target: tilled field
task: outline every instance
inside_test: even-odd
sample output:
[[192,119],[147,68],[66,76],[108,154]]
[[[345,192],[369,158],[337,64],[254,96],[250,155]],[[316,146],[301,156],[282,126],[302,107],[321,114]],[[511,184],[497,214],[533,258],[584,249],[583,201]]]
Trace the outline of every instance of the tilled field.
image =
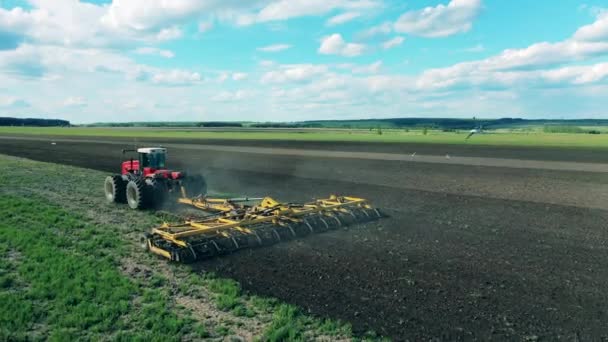
[[[170,162],[174,167],[202,171],[207,177],[212,190],[255,196],[270,195],[283,200],[302,201],[332,193],[351,194],[367,198],[391,216],[387,219],[346,230],[321,234],[267,248],[244,251],[193,265],[195,270],[212,270],[240,281],[245,289],[255,293],[274,296],[302,307],[317,315],[343,319],[352,322],[355,330],[362,332],[371,329],[396,340],[479,340],[496,339],[597,340],[608,338],[608,295],[605,290],[608,283],[608,231],[608,173],[458,165],[443,165],[393,161],[258,154],[171,149]],[[53,144],[49,141],[1,140],[0,153],[87,167],[111,172],[119,168],[121,145],[77,142]],[[520,150],[523,159],[534,160],[605,162],[595,151],[565,150],[561,154],[553,150],[475,148],[479,153],[465,152],[461,155],[516,158]],[[452,155],[459,155],[453,147],[437,145],[419,153],[442,155],[448,148]],[[370,144],[370,151],[398,153],[394,144],[382,150],[382,144]],[[368,144],[350,144],[340,150],[368,151]],[[420,150],[418,146],[402,145],[403,151]],[[298,143],[297,148],[320,148]]]

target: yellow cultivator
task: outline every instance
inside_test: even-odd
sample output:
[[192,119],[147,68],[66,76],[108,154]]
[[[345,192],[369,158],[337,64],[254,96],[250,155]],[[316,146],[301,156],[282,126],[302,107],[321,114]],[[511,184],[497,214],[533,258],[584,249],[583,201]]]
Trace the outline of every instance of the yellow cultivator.
[[234,199],[182,198],[179,202],[214,214],[200,219],[191,219],[179,224],[165,224],[154,229],[142,239],[142,245],[150,251],[173,261],[190,262],[236,251],[240,249],[269,245],[285,240],[372,220],[382,217],[380,211],[361,198],[333,195],[328,198],[301,204],[278,202],[269,197],[259,199],[243,198]]

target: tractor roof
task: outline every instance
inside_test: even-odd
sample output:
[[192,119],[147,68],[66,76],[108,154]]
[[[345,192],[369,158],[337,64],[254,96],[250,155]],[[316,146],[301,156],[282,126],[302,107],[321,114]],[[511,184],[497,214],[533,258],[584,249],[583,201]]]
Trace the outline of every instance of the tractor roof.
[[144,148],[138,148],[137,151],[139,153],[151,154],[152,153],[166,153],[167,149],[166,148],[154,147],[148,147]]

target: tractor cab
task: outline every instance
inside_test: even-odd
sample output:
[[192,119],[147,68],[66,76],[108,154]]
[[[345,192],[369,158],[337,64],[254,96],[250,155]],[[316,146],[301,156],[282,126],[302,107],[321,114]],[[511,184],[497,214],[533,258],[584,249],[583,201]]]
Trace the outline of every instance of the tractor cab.
[[162,171],[166,169],[166,155],[167,149],[158,147],[149,147],[147,148],[139,148],[136,150],[123,150],[123,152],[137,152],[138,156],[137,160],[132,158],[128,161],[124,161],[122,164],[122,174],[124,175],[130,173],[138,174],[143,173],[143,176],[147,176],[151,174],[157,173],[157,171]]

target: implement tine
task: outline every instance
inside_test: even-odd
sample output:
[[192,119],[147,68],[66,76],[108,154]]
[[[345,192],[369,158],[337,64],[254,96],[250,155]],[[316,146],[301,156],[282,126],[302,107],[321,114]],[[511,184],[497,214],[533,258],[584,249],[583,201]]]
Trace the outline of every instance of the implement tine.
[[235,246],[235,250],[238,250],[239,249],[239,245],[235,238],[233,237],[231,237],[231,239]]
[[334,218],[337,222],[339,227],[343,226],[343,225],[339,218],[335,215],[335,214],[330,217]]
[[383,217],[382,216],[379,210],[380,209],[375,208],[372,210],[374,210],[378,217],[379,218]]
[[274,229],[272,230],[278,241],[280,242],[281,240],[280,234],[278,233],[276,229]]
[[305,224],[309,229],[311,233],[314,233],[314,230],[310,223],[309,223],[307,219],[304,219],[304,222]]
[[211,241],[211,242],[215,248],[218,254],[221,254],[221,250],[216,241],[212,240]]
[[293,228],[290,224],[287,223],[286,225],[292,234],[295,239],[297,236]]
[[362,208],[361,210],[364,214],[365,216],[369,218],[370,216],[368,212],[366,212],[368,211]]
[[259,244],[259,246],[262,246],[263,244],[262,240],[259,235],[256,231],[253,231],[253,233],[257,239],[257,240]]

